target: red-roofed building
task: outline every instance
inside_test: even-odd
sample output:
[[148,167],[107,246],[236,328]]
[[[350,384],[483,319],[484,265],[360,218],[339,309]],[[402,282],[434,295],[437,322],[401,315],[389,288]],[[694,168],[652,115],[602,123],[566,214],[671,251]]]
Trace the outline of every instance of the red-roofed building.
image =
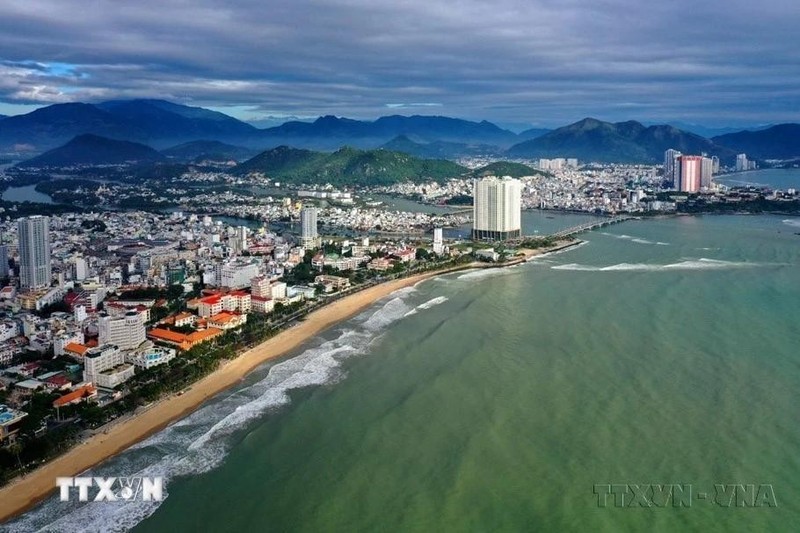
[[59,389],[63,389],[72,385],[72,381],[68,379],[64,374],[60,374],[55,376],[50,377],[45,380],[46,385],[48,388]]
[[231,312],[224,311],[206,319],[210,328],[216,328],[222,330],[234,329],[246,323],[247,315]]
[[154,341],[161,342],[174,346],[182,350],[187,350],[198,344],[208,341],[224,332],[216,328],[209,328],[205,330],[193,332],[188,335],[173,331],[161,328],[154,328],[148,332],[148,338]]
[[53,407],[56,408],[63,407],[67,405],[75,404],[95,398],[97,395],[97,389],[90,383],[79,388],[60,397],[53,402]]
[[224,310],[224,304],[221,296],[216,295],[214,296],[208,296],[200,299],[198,307],[198,314],[202,317],[208,317],[219,313]]
[[220,313],[224,311],[237,311],[243,313],[249,312],[251,307],[251,296],[248,292],[242,291],[234,291],[226,294],[220,294],[208,296],[200,299],[198,305],[198,314],[202,317],[209,317]]

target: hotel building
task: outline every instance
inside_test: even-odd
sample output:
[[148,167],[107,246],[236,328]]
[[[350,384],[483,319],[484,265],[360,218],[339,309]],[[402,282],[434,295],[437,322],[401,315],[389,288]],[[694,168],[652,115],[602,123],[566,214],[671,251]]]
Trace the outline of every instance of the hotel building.
[[46,288],[50,286],[52,273],[51,266],[49,224],[49,218],[45,216],[32,216],[18,220],[18,229],[20,265],[20,286],[25,290]]
[[520,181],[509,177],[500,178],[491,176],[474,181],[473,224],[472,238],[478,240],[504,240],[521,236],[521,193],[522,187]]

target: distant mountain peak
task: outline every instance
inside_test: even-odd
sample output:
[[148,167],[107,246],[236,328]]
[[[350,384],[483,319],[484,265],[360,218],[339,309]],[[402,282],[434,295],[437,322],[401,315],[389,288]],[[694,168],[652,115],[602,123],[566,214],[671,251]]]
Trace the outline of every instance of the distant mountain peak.
[[150,163],[164,160],[164,156],[150,147],[142,144],[129,141],[112,139],[92,134],[82,134],[75,137],[62,146],[46,152],[38,156],[18,164],[19,167],[40,168],[53,168],[79,166],[115,165],[136,162],[143,162]]
[[664,151],[669,148],[674,148],[687,153],[699,153],[704,152],[728,159],[733,155],[730,150],[702,137],[664,125],[646,127],[636,120],[614,123],[605,122],[589,117],[575,123],[552,131],[540,137],[520,143],[510,148],[508,152],[510,156],[533,158],[574,157],[584,161],[630,163],[658,163],[662,161]]
[[800,158],[800,124],[792,123],[785,123],[772,126],[762,130],[731,133],[713,137],[713,141],[730,147],[737,152],[743,152],[756,159],[789,159]]

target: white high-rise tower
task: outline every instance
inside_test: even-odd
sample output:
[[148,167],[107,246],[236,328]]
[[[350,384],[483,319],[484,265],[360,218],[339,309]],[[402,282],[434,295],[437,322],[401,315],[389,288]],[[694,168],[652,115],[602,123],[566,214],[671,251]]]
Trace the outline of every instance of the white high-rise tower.
[[18,223],[19,250],[20,260],[20,287],[25,290],[44,288],[50,286],[52,273],[51,267],[49,224],[49,217],[37,215],[20,219]]
[[304,207],[301,211],[301,244],[305,247],[315,247],[319,246],[319,239],[317,231],[317,211],[316,207]]
[[433,250],[436,255],[442,255],[444,251],[443,240],[443,232],[442,228],[434,228],[433,246]]
[[499,178],[491,176],[474,181],[473,224],[472,239],[504,240],[521,236],[521,194],[522,186],[519,180],[508,177]]

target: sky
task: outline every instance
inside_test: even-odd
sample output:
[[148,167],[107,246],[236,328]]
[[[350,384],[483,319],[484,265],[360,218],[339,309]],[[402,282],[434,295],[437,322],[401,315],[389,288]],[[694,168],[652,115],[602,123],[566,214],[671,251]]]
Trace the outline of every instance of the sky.
[[245,120],[277,121],[331,114],[368,120],[390,114],[434,114],[509,124],[556,127],[590,116],[610,121],[677,122],[715,126],[749,126],[782,122],[800,122],[800,1],[788,0],[672,0],[654,3],[641,0],[228,0],[224,2],[205,0],[4,0],[0,6],[0,114],[20,114],[51,103],[137,98],[158,98],[216,109]]

